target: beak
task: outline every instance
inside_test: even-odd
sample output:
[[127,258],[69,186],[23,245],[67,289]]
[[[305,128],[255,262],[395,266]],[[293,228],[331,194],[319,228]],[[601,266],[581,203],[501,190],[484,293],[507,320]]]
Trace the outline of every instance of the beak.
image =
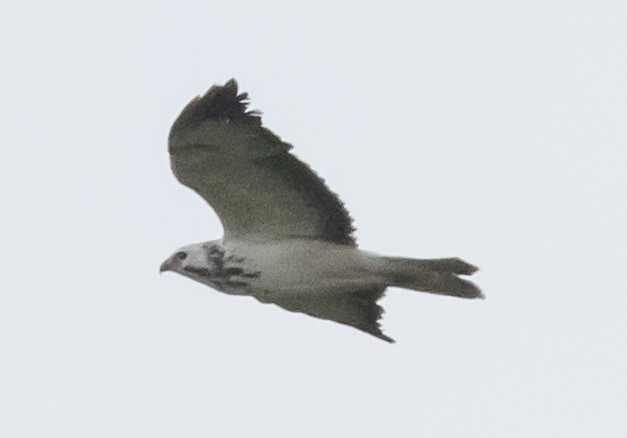
[[159,272],[162,273],[166,271],[170,271],[173,270],[173,267],[171,259],[168,259],[162,263],[160,267]]

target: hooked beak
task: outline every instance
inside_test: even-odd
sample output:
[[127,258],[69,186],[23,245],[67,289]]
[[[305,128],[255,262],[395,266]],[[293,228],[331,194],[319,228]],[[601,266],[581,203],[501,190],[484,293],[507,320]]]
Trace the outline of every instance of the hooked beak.
[[166,271],[172,271],[174,267],[171,259],[168,259],[165,261],[160,265],[159,272],[162,273]]

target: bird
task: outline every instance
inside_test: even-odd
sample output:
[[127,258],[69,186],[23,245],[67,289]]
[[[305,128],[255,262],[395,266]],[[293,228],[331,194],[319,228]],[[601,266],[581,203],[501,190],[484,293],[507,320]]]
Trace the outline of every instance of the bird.
[[442,295],[471,299],[485,297],[474,283],[460,277],[473,274],[478,268],[458,258],[422,259],[380,255],[359,249],[354,234],[353,221],[345,206],[312,169],[290,152],[293,147],[263,125],[260,110],[249,110],[249,93],[240,93],[235,78],[220,85],[214,85],[204,94],[193,98],[184,108],[171,127],[168,144],[171,168],[178,181],[200,195],[216,212],[225,231],[221,239],[190,244],[179,248],[160,265],[160,272],[170,271],[182,275],[226,294],[251,296],[262,303],[273,304],[283,309],[350,326],[389,343],[396,341],[383,333],[380,321],[384,310],[378,303],[389,286]]

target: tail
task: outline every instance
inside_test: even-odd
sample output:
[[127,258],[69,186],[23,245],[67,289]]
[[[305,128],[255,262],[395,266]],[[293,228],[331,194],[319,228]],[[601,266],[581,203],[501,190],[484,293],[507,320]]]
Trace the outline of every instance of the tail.
[[385,257],[385,272],[391,286],[443,295],[465,298],[485,298],[480,289],[471,282],[460,278],[459,275],[472,275],[478,268],[458,258],[428,259],[415,259],[391,257]]

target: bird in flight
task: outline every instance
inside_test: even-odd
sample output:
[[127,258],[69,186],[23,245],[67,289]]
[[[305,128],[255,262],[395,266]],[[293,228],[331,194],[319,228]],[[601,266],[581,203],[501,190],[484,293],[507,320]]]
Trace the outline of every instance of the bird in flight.
[[377,303],[388,286],[464,298],[483,298],[482,292],[474,284],[459,277],[473,274],[478,268],[458,258],[422,259],[382,256],[358,249],[353,232],[352,220],[343,204],[310,167],[290,153],[291,146],[262,125],[260,112],[248,110],[248,93],[239,93],[236,81],[232,79],[222,86],[214,85],[202,96],[195,97],[183,110],[172,126],[169,136],[169,149],[172,170],[179,181],[199,194],[218,214],[224,229],[223,239],[191,244],[178,249],[160,266],[160,271],[172,271],[207,285],[226,294],[251,296],[263,303],[272,303],[282,308],[350,326],[388,342],[395,342],[382,332],[379,321],[384,311]]

